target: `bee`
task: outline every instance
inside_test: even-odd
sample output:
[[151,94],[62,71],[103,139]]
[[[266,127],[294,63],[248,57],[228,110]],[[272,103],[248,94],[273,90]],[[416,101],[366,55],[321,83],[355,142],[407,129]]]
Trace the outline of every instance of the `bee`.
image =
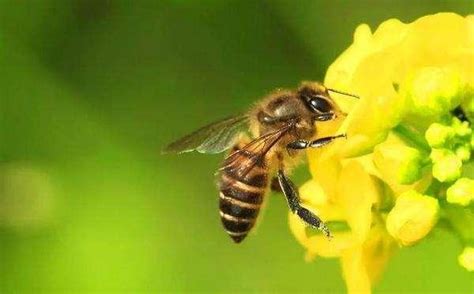
[[[315,214],[301,205],[297,189],[287,174],[296,160],[305,148],[320,148],[339,138],[343,138],[346,134],[341,134],[315,139],[317,132],[317,122],[333,120],[344,114],[328,93],[333,92],[358,98],[357,96],[328,88],[317,82],[304,82],[295,90],[276,90],[265,97],[247,113],[226,118],[203,127],[192,133],[170,144],[164,149],[164,153],[181,153],[195,151],[202,153],[213,154],[230,150],[217,174],[218,178],[220,217],[225,230],[235,243],[240,243],[255,225],[258,215],[270,186],[277,186],[285,196],[290,210],[309,226],[321,230],[329,239],[332,235],[324,222]],[[250,139],[245,133],[250,133]]]

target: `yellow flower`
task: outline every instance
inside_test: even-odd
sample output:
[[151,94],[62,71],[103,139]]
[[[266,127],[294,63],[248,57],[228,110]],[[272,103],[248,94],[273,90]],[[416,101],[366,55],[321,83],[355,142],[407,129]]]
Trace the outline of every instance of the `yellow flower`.
[[[461,105],[469,118],[474,114],[474,21],[474,16],[463,17],[452,13],[441,13],[423,17],[410,24],[405,24],[395,19],[386,20],[373,34],[367,24],[360,25],[355,31],[353,44],[342,53],[328,69],[324,82],[327,87],[355,94],[361,97],[358,101],[339,94],[332,95],[341,110],[350,114],[343,120],[316,124],[319,137],[342,133],[347,133],[347,140],[339,140],[324,148],[308,150],[309,165],[313,179],[300,188],[302,204],[317,214],[327,223],[334,236],[331,242],[320,233],[310,230],[293,214],[289,215],[290,228],[298,241],[306,248],[308,260],[317,256],[340,258],[344,278],[349,292],[368,294],[396,247],[397,240],[401,245],[410,245],[424,238],[436,224],[440,209],[437,199],[422,194],[445,196],[449,183],[433,182],[433,176],[447,182],[455,180],[472,170],[471,150],[474,146],[471,125],[450,120],[454,108]],[[448,214],[448,221],[455,222],[455,230],[466,232],[464,221],[469,215]],[[462,189],[452,188],[450,198],[456,198]]]
[[[355,242],[362,243],[366,238],[372,225],[372,205],[377,202],[380,197],[378,184],[370,175],[365,172],[360,164],[356,161],[352,161],[342,166],[336,187],[341,187],[332,195],[326,193],[318,180],[312,180],[305,184],[300,190],[300,197],[303,205],[314,212],[327,222],[346,222],[351,232],[334,232],[334,238],[330,241],[322,235],[317,235],[308,237],[306,233],[304,224],[296,217],[290,213],[290,225],[298,240],[307,248],[310,253],[315,253],[326,257],[339,256],[340,250],[352,245]],[[329,250],[320,250],[325,246],[331,247],[330,253],[325,253]]]
[[396,248],[396,244],[387,234],[382,226],[376,225],[372,230],[366,241],[362,245],[358,244],[343,251],[341,257],[341,264],[344,278],[346,281],[348,293],[371,293],[371,285],[378,281],[389,259],[393,254]]
[[408,191],[399,196],[394,207],[388,215],[386,222],[387,229],[391,236],[395,238],[400,244],[405,246],[412,245],[426,236],[431,230],[437,222],[439,210],[439,205],[437,200],[431,197],[420,194],[414,191]]
[[406,96],[409,103],[409,112],[421,117],[432,116],[438,116],[460,104],[464,96],[465,86],[458,72],[448,68],[438,67],[423,67],[413,72],[403,83],[404,88],[402,90]]
[[[289,213],[289,222],[290,228],[299,242],[307,249],[306,259],[309,261],[318,256],[327,258],[340,257],[343,271],[349,292],[370,292],[371,285],[378,280],[386,263],[396,247],[394,240],[390,238],[379,220],[373,220],[372,206],[377,202],[380,196],[380,191],[377,181],[363,170],[362,165],[354,159],[343,165],[339,179],[341,187],[331,199],[317,180],[311,180],[301,187],[300,194],[302,205],[308,208],[325,220],[333,235],[331,241],[318,231],[310,231],[294,213]],[[339,226],[340,230],[334,230],[332,224],[340,224],[347,223],[349,227]]]
[[[441,13],[420,18],[411,24],[405,24],[395,19],[386,20],[372,35],[369,27],[365,24],[358,27],[354,35],[354,42],[329,68],[324,82],[328,87],[358,94],[362,99],[352,110],[343,127],[348,135],[348,141],[343,148],[345,156],[354,156],[370,152],[372,147],[385,139],[388,131],[399,123],[408,113],[412,105],[430,105],[435,103],[430,100],[423,102],[414,102],[411,95],[400,95],[397,91],[399,84],[403,88],[414,88],[409,86],[403,87],[402,82],[410,83],[410,76],[431,70],[450,73],[434,75],[439,80],[454,80],[448,85],[449,89],[428,87],[416,87],[417,91],[416,97],[421,97],[425,94],[438,101],[444,101],[437,98],[460,92],[454,85],[465,85],[469,88],[474,87],[474,39],[473,34],[474,16],[464,18],[453,13]],[[353,106],[341,101],[345,98],[335,95],[342,109],[347,112]],[[451,96],[453,101],[459,99]],[[451,109],[445,108],[446,113]],[[423,123],[422,119],[417,122]],[[455,74],[456,78],[450,76]]]
[[[307,249],[306,260],[311,260],[318,255],[324,257],[336,257],[340,255],[342,249],[346,248],[352,244],[351,231],[337,231],[331,230],[334,237],[331,241],[324,235],[318,231],[309,231],[305,224],[294,214],[289,212],[289,222],[290,228],[299,242]],[[323,219],[329,227],[331,222],[345,222],[344,216],[342,210],[336,205],[330,202],[326,194],[316,180],[310,180],[300,188],[300,198],[303,206],[311,210]]]

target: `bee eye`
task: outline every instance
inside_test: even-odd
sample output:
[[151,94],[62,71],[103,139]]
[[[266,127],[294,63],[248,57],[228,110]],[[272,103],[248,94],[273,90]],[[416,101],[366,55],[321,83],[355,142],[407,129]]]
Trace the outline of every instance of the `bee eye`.
[[319,97],[313,97],[315,98],[311,98],[308,102],[312,109],[322,113],[326,113],[331,111],[332,110],[332,106],[331,105],[326,99]]

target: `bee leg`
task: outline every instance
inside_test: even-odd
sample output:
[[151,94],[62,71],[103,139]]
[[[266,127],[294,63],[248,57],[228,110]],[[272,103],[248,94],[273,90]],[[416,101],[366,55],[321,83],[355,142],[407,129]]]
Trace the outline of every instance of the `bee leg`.
[[317,121],[327,121],[332,120],[336,118],[336,114],[335,114],[332,112],[327,112],[329,113],[324,113],[316,116],[315,119]]
[[298,149],[315,148],[319,148],[324,146],[330,143],[335,139],[343,137],[346,137],[346,134],[340,134],[340,135],[325,137],[317,139],[313,141],[302,140],[302,139],[294,141],[289,143],[286,147],[290,149]]
[[330,231],[321,219],[310,211],[300,205],[300,201],[297,190],[292,182],[289,178],[285,176],[284,172],[280,169],[277,174],[277,176],[281,189],[287,200],[290,210],[294,213],[307,224],[312,227],[316,228],[322,231],[328,238],[332,238]]
[[283,192],[280,185],[277,177],[273,177],[271,181],[270,187],[271,191],[280,193],[284,193]]

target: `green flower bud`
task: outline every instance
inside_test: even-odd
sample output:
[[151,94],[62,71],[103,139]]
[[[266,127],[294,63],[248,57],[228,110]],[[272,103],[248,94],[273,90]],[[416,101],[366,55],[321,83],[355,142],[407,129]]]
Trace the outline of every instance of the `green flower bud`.
[[463,100],[464,85],[458,73],[454,71],[437,67],[426,67],[421,69],[409,78],[404,86],[404,92],[408,97],[412,104],[412,112],[417,115],[425,117],[430,116],[438,116],[449,111],[461,103],[462,98]]
[[474,180],[466,178],[459,178],[452,186],[447,189],[447,200],[449,203],[462,205],[463,206],[467,206],[474,198]]
[[462,161],[464,162],[469,160],[471,155],[471,149],[469,144],[465,144],[456,148],[455,153],[458,158]]
[[453,154],[450,150],[442,148],[440,149],[436,149],[434,148],[431,150],[430,157],[434,164],[435,163],[441,160],[448,155]]
[[428,143],[431,147],[441,147],[446,144],[446,141],[450,139],[453,135],[453,129],[447,126],[438,123],[434,123],[429,126],[429,127],[425,133],[425,137]]
[[464,137],[469,137],[472,133],[472,131],[467,121],[461,122],[459,119],[455,118],[453,119],[453,123],[452,125],[455,132],[457,136]]
[[442,182],[449,182],[455,180],[461,176],[462,168],[462,164],[461,160],[457,156],[452,153],[449,153],[443,157],[435,162],[433,166],[432,173],[434,177],[438,180]]
[[392,180],[400,184],[411,184],[421,178],[422,155],[417,149],[409,147],[400,143],[392,143],[386,142],[376,146],[373,157],[374,163],[378,170],[382,173],[383,177],[389,181]]
[[474,271],[474,247],[467,247],[463,250],[462,254],[459,255],[458,260],[459,264],[463,267],[470,272]]

